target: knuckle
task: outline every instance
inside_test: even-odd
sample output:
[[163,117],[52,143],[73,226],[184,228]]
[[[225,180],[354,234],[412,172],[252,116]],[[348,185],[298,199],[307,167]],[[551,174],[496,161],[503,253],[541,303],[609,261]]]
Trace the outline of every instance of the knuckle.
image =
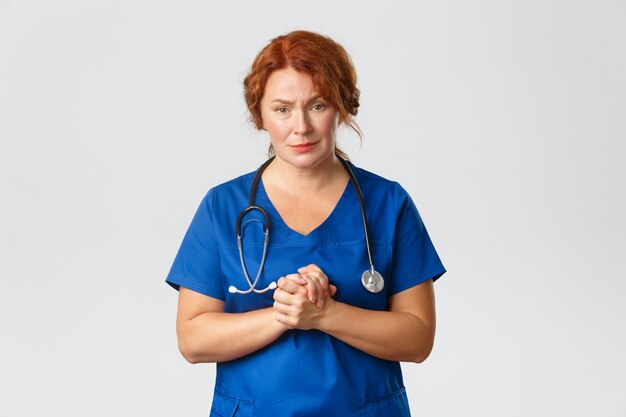
[[314,276],[320,281],[327,281],[327,277],[325,275],[318,271],[315,271],[315,272]]

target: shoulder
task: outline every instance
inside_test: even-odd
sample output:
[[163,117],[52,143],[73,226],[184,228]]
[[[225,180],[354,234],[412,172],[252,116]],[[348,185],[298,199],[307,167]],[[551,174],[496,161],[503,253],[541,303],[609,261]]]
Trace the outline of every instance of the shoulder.
[[200,206],[206,211],[213,214],[231,211],[235,208],[241,207],[240,210],[247,205],[250,188],[255,172],[253,171],[220,183],[208,189],[201,201]]
[[218,184],[209,189],[208,194],[212,194],[218,196],[224,196],[230,193],[239,191],[242,189],[248,189],[252,182],[256,171],[253,171],[237,177],[224,182]]
[[408,192],[395,180],[389,179],[365,169],[354,165],[352,162],[350,165],[365,197],[366,194],[376,196],[377,199],[384,198],[390,198],[390,201],[397,203],[402,203],[403,200],[410,199]]
[[392,188],[397,184],[395,181],[385,178],[377,174],[363,168],[355,165],[351,161],[349,164],[359,184],[361,184],[375,187]]

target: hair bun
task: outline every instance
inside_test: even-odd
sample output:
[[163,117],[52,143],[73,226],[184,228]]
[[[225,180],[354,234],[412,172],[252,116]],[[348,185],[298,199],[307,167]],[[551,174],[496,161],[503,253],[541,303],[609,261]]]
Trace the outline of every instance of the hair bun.
[[360,91],[357,87],[355,90],[352,95],[350,102],[349,100],[350,106],[349,111],[351,115],[356,116],[358,113],[358,109],[360,105],[359,98],[360,100]]

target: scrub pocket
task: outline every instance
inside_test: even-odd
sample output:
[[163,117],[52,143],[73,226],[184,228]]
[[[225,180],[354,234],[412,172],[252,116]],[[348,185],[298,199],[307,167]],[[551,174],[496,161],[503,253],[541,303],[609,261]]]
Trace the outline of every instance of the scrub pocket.
[[218,391],[214,391],[214,397],[209,417],[254,417],[253,405],[253,401],[249,400],[242,400],[229,396]]
[[402,417],[410,417],[410,411],[405,389],[404,387],[399,390],[388,394],[376,397],[366,398],[364,406],[364,417],[383,417],[387,416]]

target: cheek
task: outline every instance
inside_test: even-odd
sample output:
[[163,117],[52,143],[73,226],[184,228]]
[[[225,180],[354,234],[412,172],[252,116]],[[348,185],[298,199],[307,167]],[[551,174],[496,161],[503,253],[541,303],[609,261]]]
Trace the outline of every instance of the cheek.
[[323,132],[325,136],[334,136],[338,126],[336,118],[332,117],[330,117],[321,121],[321,122],[318,127],[319,131]]
[[272,140],[276,139],[279,140],[289,135],[290,131],[288,124],[283,121],[279,120],[270,120],[265,122],[264,123],[264,127],[267,131],[269,135]]
[[331,112],[327,112],[320,120],[319,128],[325,132],[329,134],[333,134],[337,129],[339,125],[339,120],[338,113],[335,111]]

